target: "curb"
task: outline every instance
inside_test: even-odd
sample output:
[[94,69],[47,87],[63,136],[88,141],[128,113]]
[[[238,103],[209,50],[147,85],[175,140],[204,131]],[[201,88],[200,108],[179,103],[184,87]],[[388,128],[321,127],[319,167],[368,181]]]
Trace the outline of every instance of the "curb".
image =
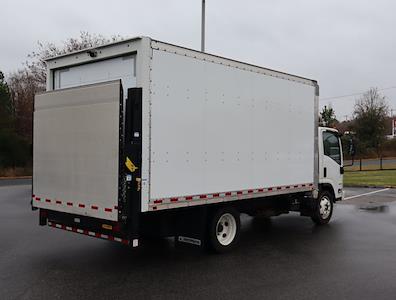
[[362,188],[388,188],[395,189],[396,187],[396,186],[380,185],[379,186],[375,185],[344,185],[344,187]]
[[11,180],[26,179],[32,179],[32,176],[17,176],[13,177],[0,177],[0,181],[3,180]]

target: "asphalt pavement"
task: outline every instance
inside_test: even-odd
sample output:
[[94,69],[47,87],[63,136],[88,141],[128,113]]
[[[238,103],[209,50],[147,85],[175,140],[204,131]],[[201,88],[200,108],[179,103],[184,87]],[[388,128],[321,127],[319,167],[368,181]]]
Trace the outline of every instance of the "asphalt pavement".
[[119,244],[38,225],[38,213],[30,210],[30,181],[3,182],[0,187],[0,299],[312,299],[396,299],[396,201],[396,190],[388,190],[360,188],[347,189],[345,204],[337,204],[331,224],[321,227],[314,226],[310,219],[294,213],[266,220],[254,219],[243,215],[241,243],[231,254],[215,255],[188,248],[176,249],[171,239],[148,240],[137,252]]

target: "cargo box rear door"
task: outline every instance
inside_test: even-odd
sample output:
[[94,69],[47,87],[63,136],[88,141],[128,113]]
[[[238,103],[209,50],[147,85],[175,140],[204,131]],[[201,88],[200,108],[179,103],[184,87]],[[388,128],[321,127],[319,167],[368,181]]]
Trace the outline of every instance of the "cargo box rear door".
[[120,80],[48,92],[36,96],[34,114],[33,165],[33,206],[58,211],[116,221],[118,218],[120,137],[120,121],[122,117],[122,88]]

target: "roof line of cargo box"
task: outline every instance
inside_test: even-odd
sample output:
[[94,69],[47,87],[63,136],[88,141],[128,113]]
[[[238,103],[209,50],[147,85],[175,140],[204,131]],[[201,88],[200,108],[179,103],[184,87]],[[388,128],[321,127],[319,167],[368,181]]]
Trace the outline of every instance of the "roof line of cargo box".
[[46,58],[45,61],[48,62],[65,57],[72,56],[77,54],[91,51],[110,47],[116,45],[132,42],[145,38],[149,38],[153,42],[159,43],[180,49],[187,51],[191,51],[200,55],[226,60],[233,63],[242,64],[249,67],[261,69],[265,71],[272,72],[282,75],[293,77],[300,80],[306,81],[313,85],[313,86],[317,86],[317,81],[312,79],[301,76],[288,73],[268,68],[245,62],[240,61],[226,57],[208,53],[174,44],[169,43],[153,39],[149,37],[141,36],[137,36],[139,37],[135,37],[98,46],[75,51],[68,53],[52,57]]
[[294,77],[299,79],[308,81],[314,85],[317,85],[317,81],[312,79],[301,76],[296,75],[268,68],[245,62],[221,56],[214,54],[208,53],[178,45],[173,44],[157,40],[151,39],[152,41],[160,43],[174,47],[182,49],[187,51],[191,51],[196,53],[199,55],[203,55],[213,57],[219,59],[223,59],[231,62],[245,65],[250,67],[257,68],[267,71],[276,73],[288,76]]
[[113,42],[104,44],[99,46],[86,48],[81,50],[78,50],[50,57],[45,58],[44,61],[47,62],[57,59],[75,55],[81,53],[87,52],[87,51],[100,49],[109,47],[120,44],[131,42],[145,38],[143,37],[145,36],[140,36],[138,37],[130,38],[123,40]]

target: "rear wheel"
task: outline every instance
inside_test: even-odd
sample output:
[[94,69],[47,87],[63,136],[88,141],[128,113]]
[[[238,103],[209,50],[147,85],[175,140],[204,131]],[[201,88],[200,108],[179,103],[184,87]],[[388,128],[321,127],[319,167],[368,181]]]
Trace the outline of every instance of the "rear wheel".
[[240,230],[240,219],[239,212],[233,208],[229,207],[221,208],[214,213],[211,219],[208,232],[208,241],[210,246],[215,252],[219,253],[223,253],[232,250],[237,244],[239,240]]
[[320,225],[327,224],[330,220],[332,216],[334,204],[334,198],[332,194],[328,191],[322,191],[319,195],[318,199],[316,199],[314,205],[311,219],[317,224]]

